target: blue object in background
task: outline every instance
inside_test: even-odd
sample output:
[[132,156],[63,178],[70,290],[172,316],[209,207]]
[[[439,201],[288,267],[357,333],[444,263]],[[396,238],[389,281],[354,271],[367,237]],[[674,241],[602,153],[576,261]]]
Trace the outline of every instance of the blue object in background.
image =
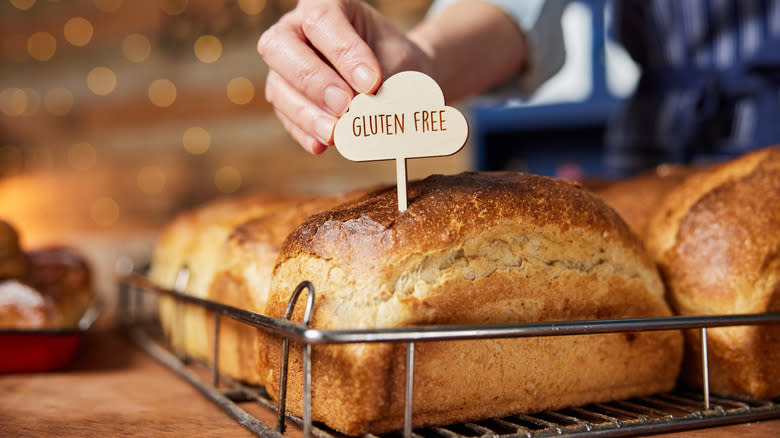
[[[605,19],[609,2],[605,0],[580,0],[569,6],[564,14],[564,39],[581,38],[580,31],[567,27],[567,14],[569,20],[590,21],[592,40],[590,47],[590,87],[585,98],[574,100],[564,98],[548,103],[509,99],[475,102],[470,107],[471,139],[476,151],[475,163],[479,170],[517,170],[575,180],[583,178],[604,175],[605,171],[603,164],[604,138],[607,121],[624,98],[608,84],[607,59],[608,32]],[[567,40],[567,64],[574,55]],[[570,14],[571,8],[578,9]]]

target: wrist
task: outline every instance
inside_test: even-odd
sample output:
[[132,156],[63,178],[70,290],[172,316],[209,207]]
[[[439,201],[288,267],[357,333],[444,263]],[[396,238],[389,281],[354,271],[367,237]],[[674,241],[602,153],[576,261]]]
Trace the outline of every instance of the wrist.
[[439,71],[436,67],[437,54],[436,47],[431,36],[431,32],[436,32],[437,29],[422,25],[415,28],[408,32],[407,37],[418,49],[422,56],[417,70],[422,72],[433,78],[438,82],[442,82],[439,76]]

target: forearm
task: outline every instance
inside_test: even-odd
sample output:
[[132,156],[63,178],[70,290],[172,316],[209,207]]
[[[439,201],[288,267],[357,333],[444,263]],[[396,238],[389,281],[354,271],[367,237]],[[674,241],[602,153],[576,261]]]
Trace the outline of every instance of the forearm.
[[427,73],[434,77],[441,86],[448,101],[452,102],[486,90],[506,80],[524,67],[527,61],[527,51],[524,34],[514,21],[499,8],[491,4],[476,0],[468,0],[455,3],[440,13],[425,20],[408,33],[408,37],[428,53],[432,62]]

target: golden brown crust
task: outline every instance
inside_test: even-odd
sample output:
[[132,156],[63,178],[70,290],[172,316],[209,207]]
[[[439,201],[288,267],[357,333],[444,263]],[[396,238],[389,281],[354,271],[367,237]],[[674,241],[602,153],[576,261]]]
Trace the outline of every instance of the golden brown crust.
[[695,168],[675,165],[661,165],[649,171],[626,180],[620,181],[594,191],[597,196],[602,199],[620,215],[631,229],[644,241],[650,218],[659,207],[660,203],[668,193],[696,170]]
[[[310,216],[362,195],[362,191],[307,200],[303,200],[249,220],[235,227],[230,233],[220,253],[220,260],[208,293],[208,299],[259,313],[264,313],[270,283],[271,274],[281,246],[287,235]],[[221,325],[220,342],[220,358],[223,373],[259,386],[264,384],[268,371],[257,340],[257,330],[240,323],[225,319]],[[208,321],[209,344],[213,344],[213,323]]]
[[[691,177],[670,194],[662,209],[651,221],[648,243],[658,261],[669,287],[670,302],[679,314],[726,314],[780,312],[780,145],[749,154],[713,169]],[[710,330],[712,371],[711,384],[714,389],[759,397],[772,397],[780,395],[780,372],[776,365],[780,360],[780,327],[766,326],[762,327],[735,327]],[[689,334],[689,345],[695,352],[699,349],[697,335]],[[690,377],[698,384],[698,375]],[[695,371],[698,367],[686,367]]]
[[[205,299],[218,262],[221,247],[234,226],[248,219],[275,211],[307,198],[299,194],[269,192],[244,195],[216,200],[180,214],[162,231],[154,251],[149,275],[152,280],[162,287],[175,289],[177,276],[182,268],[188,268],[189,276],[184,292]],[[178,348],[181,348],[194,358],[207,359],[212,355],[206,321],[211,319],[203,309],[192,306],[183,306],[183,315],[178,315],[172,300],[162,297],[159,304],[160,317],[163,328]],[[177,324],[172,322],[181,319]]]
[[594,234],[603,236],[604,243],[627,247],[649,267],[653,264],[645,255],[640,243],[627,229],[625,222],[606,205],[572,183],[536,175],[509,172],[481,173],[468,172],[452,176],[433,175],[421,181],[411,183],[408,188],[409,206],[405,213],[398,212],[395,190],[391,188],[346,205],[338,210],[324,213],[313,218],[290,235],[280,254],[280,263],[299,254],[313,254],[355,269],[368,268],[384,263],[398,255],[426,252],[455,245],[466,236],[519,218],[528,226],[543,228],[551,225],[564,234],[572,229],[586,228]]
[[[291,290],[303,279],[312,281],[317,292],[314,328],[366,328],[448,324],[493,324],[559,320],[670,315],[658,273],[637,239],[615,212],[587,191],[563,181],[532,175],[508,173],[484,174],[468,173],[452,176],[435,176],[410,184],[410,208],[402,214],[397,211],[395,190],[385,190],[311,218],[286,239],[276,266],[266,312],[272,317],[282,316]],[[615,335],[586,338],[604,349],[595,353],[574,338],[555,340],[507,340],[423,346],[415,359],[418,366],[415,400],[415,426],[453,421],[473,420],[506,412],[530,411],[672,388],[681,355],[681,339],[678,332],[643,334],[635,344]],[[314,418],[348,434],[385,431],[401,427],[402,356],[397,347],[371,344],[314,348]],[[294,353],[288,389],[290,410],[300,414],[300,365]],[[265,351],[273,374],[268,384],[271,395],[277,395],[279,353],[269,340]],[[298,306],[292,318],[300,320],[303,306]],[[513,369],[520,364],[533,368],[522,372]],[[547,361],[541,369],[530,357]],[[525,374],[540,374],[535,380],[525,380]],[[492,372],[480,372],[484,360]],[[557,383],[557,374],[565,375],[564,383]],[[491,391],[477,393],[480,386]]]

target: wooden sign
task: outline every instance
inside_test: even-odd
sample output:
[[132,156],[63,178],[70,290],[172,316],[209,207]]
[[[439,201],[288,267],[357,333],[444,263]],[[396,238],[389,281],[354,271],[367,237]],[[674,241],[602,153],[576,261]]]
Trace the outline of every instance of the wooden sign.
[[350,160],[357,161],[396,160],[398,199],[399,212],[407,209],[406,182],[406,158],[444,156],[453,154],[462,148],[468,138],[468,127],[465,117],[456,109],[446,105],[441,88],[432,78],[420,72],[405,71],[386,79],[375,95],[359,94],[353,98],[349,111],[338,120],[334,132],[334,143],[340,154]]

